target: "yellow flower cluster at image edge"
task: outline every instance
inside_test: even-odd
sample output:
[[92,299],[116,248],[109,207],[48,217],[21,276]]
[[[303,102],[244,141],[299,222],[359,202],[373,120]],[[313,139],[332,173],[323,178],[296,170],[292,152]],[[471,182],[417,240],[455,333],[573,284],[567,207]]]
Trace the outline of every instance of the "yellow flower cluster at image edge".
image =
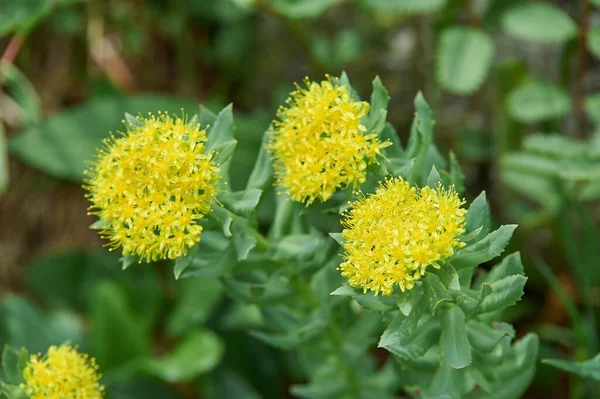
[[80,353],[73,347],[66,345],[59,346],[51,346],[48,350],[46,356],[32,355],[23,372],[24,382],[21,387],[31,399],[99,399],[103,397],[104,387],[99,383],[100,375],[94,358],[90,358],[87,354]]
[[205,154],[206,131],[197,124],[188,124],[185,119],[160,113],[145,118],[137,117],[137,124],[131,124],[129,130],[118,138],[112,137],[106,141],[106,148],[100,151],[97,159],[92,168],[86,172],[89,176],[84,187],[88,190],[87,198],[91,201],[90,213],[97,215],[103,224],[101,234],[110,240],[111,248],[123,247],[123,254],[131,254],[150,261],[167,258],[174,259],[186,253],[187,249],[199,241],[203,228],[197,222],[211,211],[211,203],[216,195],[219,169],[212,161],[212,154]]
[[446,190],[440,184],[434,189],[427,187],[416,189],[401,178],[387,180],[373,195],[358,199],[346,214],[343,223],[344,229],[341,236],[346,241],[342,244],[346,252],[340,270],[351,286],[379,294],[390,295],[396,285],[403,291],[412,289],[415,281],[420,279],[429,265],[440,269],[441,262],[453,254],[455,248],[460,248],[466,245],[457,238],[465,231],[465,210],[460,207],[465,202],[460,199],[453,188]]
[[287,106],[279,108],[278,117],[273,123],[270,139],[267,147],[273,155],[277,185],[285,190],[292,200],[309,204],[318,198],[322,201],[328,200],[337,189],[365,182],[367,164],[375,163],[381,149],[392,144],[388,142],[380,143],[375,134],[366,134],[366,128],[360,124],[369,111],[369,103],[355,101],[346,85],[340,85],[338,81],[331,79],[319,83],[305,80],[306,88],[298,86],[286,101]]

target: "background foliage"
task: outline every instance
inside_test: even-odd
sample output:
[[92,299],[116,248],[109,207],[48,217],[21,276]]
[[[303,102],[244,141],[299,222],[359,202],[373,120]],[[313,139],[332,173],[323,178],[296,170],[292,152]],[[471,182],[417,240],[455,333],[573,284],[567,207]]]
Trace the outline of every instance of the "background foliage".
[[[233,190],[244,189],[261,144],[261,136],[294,82],[307,75],[316,80],[346,71],[359,94],[367,99],[373,76],[380,76],[391,96],[387,118],[406,144],[414,114],[413,97],[421,89],[436,115],[436,142],[444,156],[452,148],[465,173],[465,195],[470,202],[485,190],[494,215],[493,226],[519,223],[510,248],[520,250],[528,280],[523,300],[505,313],[519,333],[536,332],[540,337],[540,357],[559,367],[598,379],[598,357],[585,364],[565,362],[591,360],[599,350],[597,319],[599,272],[600,135],[594,133],[600,120],[599,63],[600,54],[600,11],[598,1],[440,0],[108,0],[0,0],[0,85],[0,221],[0,336],[3,342],[35,352],[68,338],[96,356],[116,398],[220,397],[284,398],[290,386],[306,382],[295,359],[264,344],[265,336],[245,332],[263,325],[263,315],[255,305],[240,305],[224,293],[237,288],[239,295],[252,294],[247,286],[210,275],[200,279],[172,280],[172,271],[159,264],[147,268],[133,263],[122,273],[118,257],[101,249],[101,243],[88,227],[94,220],[85,216],[86,203],[79,188],[86,160],[92,158],[100,139],[122,127],[123,112],[134,114],[159,110],[198,113],[198,102],[215,112],[234,102],[237,148],[229,168]],[[597,397],[597,384],[541,363],[526,398]],[[312,248],[322,244],[307,236],[280,245],[279,257],[298,256],[298,248]],[[207,266],[192,257],[176,265],[177,276],[198,276]],[[267,204],[258,210],[258,222],[266,229],[273,213]],[[214,236],[212,265],[225,248]],[[280,279],[260,283],[277,291]],[[287,336],[279,341],[284,348],[298,338]],[[296,388],[295,396],[311,397],[311,391]],[[234,250],[237,257],[249,244],[242,242]],[[243,229],[243,216],[230,227]],[[358,337],[370,336],[366,331],[350,331]]]

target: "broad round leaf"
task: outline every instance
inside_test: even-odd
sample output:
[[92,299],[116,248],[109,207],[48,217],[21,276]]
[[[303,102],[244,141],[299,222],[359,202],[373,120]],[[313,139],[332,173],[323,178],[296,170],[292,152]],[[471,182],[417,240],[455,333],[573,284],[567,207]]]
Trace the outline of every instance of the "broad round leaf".
[[479,88],[487,76],[494,53],[494,44],[488,35],[478,30],[462,27],[452,27],[443,31],[437,51],[437,79],[444,88],[456,94],[470,94]]
[[510,93],[507,100],[507,107],[510,114],[513,118],[521,122],[529,123],[558,118],[563,116],[570,111],[572,104],[571,98],[565,90],[557,86],[542,82],[536,81],[531,81],[519,86]]
[[400,15],[422,14],[437,11],[444,7],[448,0],[363,0],[364,4],[378,11]]
[[566,41],[577,35],[577,26],[570,16],[558,7],[549,3],[533,2],[531,3],[523,3],[512,8],[505,13],[502,19],[502,25],[504,30],[512,36],[525,40],[550,43],[558,43]]
[[596,93],[588,96],[585,101],[585,110],[589,118],[596,124],[600,124],[600,93]]

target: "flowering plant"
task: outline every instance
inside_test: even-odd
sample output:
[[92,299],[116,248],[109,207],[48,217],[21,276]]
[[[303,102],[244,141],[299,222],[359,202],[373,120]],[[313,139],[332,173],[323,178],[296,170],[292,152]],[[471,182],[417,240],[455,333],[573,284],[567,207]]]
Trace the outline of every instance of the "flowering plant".
[[[205,108],[189,119],[163,114],[126,118],[127,132],[109,139],[88,171],[86,184],[92,213],[100,218],[94,225],[109,242],[110,249],[121,250],[124,270],[138,263],[158,261],[170,265],[177,279],[218,278],[225,292],[243,309],[252,308],[259,317],[238,324],[254,338],[294,356],[295,370],[305,382],[291,385],[291,394],[303,398],[394,398],[401,392],[420,398],[519,398],[533,378],[538,348],[537,336],[530,334],[515,340],[515,329],[503,321],[503,311],[520,300],[526,280],[519,253],[510,254],[486,271],[480,266],[501,256],[517,226],[507,225],[494,230],[484,192],[469,204],[463,199],[463,176],[455,155],[445,159],[433,143],[434,121],[431,109],[420,93],[414,100],[416,110],[407,146],[402,146],[392,125],[386,122],[389,97],[379,78],[375,78],[369,103],[360,100],[345,74],[319,83],[307,81],[292,93],[266,134],[254,168],[243,190],[231,190],[231,161],[236,145],[231,105],[215,115]],[[32,357],[28,364],[25,353],[6,352],[4,394],[11,398],[36,397],[54,376],[52,363],[60,356],[73,359],[69,367],[95,394],[59,397],[100,397],[103,391],[94,372],[96,366],[69,346],[51,347],[46,358]],[[170,379],[167,370],[139,360],[126,367],[129,373],[148,372]],[[193,345],[179,351],[194,357]]]

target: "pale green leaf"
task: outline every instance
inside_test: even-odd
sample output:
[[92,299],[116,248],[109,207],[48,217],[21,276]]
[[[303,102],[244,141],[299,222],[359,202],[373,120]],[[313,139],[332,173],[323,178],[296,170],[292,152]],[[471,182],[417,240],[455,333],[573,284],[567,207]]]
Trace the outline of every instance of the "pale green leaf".
[[448,0],[362,0],[364,4],[376,10],[387,14],[408,15],[428,13],[437,11],[443,8]]
[[470,28],[457,26],[445,29],[442,33],[437,49],[436,63],[437,62],[436,75],[437,79],[444,88],[456,94],[470,94],[476,91],[484,82],[488,74],[494,52],[494,42],[486,33]]
[[579,376],[586,378],[590,378],[597,381],[600,381],[600,354],[598,354],[594,357],[585,361],[576,362],[557,359],[543,359],[541,362]]
[[447,310],[446,308],[442,314],[441,325],[440,345],[442,353],[442,359],[445,364],[455,369],[459,369],[469,366],[472,360],[471,351],[471,346],[469,342],[465,325],[465,316],[462,310],[459,306],[453,306]]
[[510,115],[518,121],[525,123],[530,123],[560,118],[565,115],[570,111],[572,104],[570,96],[563,88],[547,83],[539,81],[528,81],[515,89],[509,93],[506,104]]
[[549,3],[539,2],[525,2],[509,9],[502,17],[502,27],[508,33],[520,39],[546,43],[559,43],[564,42],[573,38],[577,35],[577,25],[569,15],[559,7]]
[[521,275],[513,275],[494,282],[491,284],[492,292],[482,302],[480,308],[480,312],[483,313],[502,310],[513,305],[520,300],[524,293],[523,289],[527,280],[527,278]]

